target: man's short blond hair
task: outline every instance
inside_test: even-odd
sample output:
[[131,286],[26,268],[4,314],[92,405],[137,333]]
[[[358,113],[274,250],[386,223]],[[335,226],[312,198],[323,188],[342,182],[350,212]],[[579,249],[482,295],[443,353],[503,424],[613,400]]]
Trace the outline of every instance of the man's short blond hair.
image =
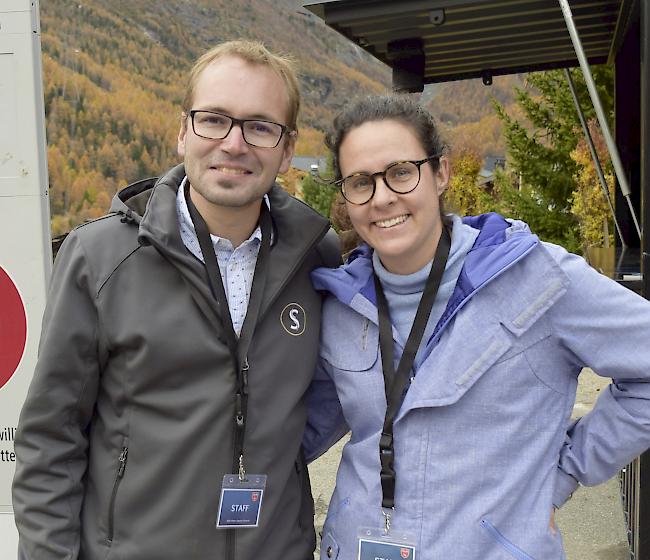
[[268,50],[261,41],[235,40],[219,44],[201,56],[196,62],[190,72],[188,83],[182,106],[184,112],[188,113],[192,108],[196,85],[203,71],[211,64],[221,58],[229,56],[237,57],[251,64],[255,64],[271,68],[284,82],[288,96],[288,123],[283,123],[293,130],[297,130],[297,120],[300,107],[300,92],[297,78],[294,63],[288,56],[275,54]]

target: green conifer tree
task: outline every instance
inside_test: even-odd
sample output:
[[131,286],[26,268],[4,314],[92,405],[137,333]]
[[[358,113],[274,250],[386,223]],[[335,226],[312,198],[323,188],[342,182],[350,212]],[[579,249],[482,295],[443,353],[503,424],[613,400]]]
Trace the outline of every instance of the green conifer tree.
[[[524,219],[542,239],[558,243],[573,251],[580,251],[578,222],[571,212],[571,202],[577,187],[575,178],[579,171],[578,164],[571,156],[583,134],[566,78],[563,69],[530,74],[527,78],[530,89],[516,89],[516,99],[528,122],[521,121],[507,114],[503,106],[494,101],[497,114],[504,124],[504,134],[508,150],[508,163],[518,182],[518,188],[512,188],[502,183],[502,195],[505,208],[514,217]],[[610,66],[593,66],[592,71],[605,112],[611,118],[613,106],[613,73]],[[595,114],[583,77],[579,69],[572,69],[571,72],[586,119],[594,118]]]

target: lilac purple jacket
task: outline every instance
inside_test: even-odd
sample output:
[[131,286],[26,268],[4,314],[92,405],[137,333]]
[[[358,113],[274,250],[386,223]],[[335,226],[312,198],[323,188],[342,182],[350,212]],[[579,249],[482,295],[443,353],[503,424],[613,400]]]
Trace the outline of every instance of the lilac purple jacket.
[[[490,214],[463,220],[481,232],[468,255],[454,291],[417,367],[394,424],[397,482],[393,529],[411,531],[417,537],[417,560],[564,560],[561,536],[548,528],[552,506],[561,506],[580,484],[589,486],[604,482],[650,445],[650,303],[592,269],[584,260],[557,246],[540,242],[525,225]],[[323,533],[322,559],[356,560],[358,528],[383,526],[378,443],[386,407],[378,339],[377,317],[370,248],[362,247],[340,269],[320,269],[311,274],[314,286],[328,293],[323,311],[320,366],[309,393],[309,419],[304,444],[308,458],[315,458],[350,428],[351,440],[345,445]],[[571,423],[578,377],[584,366],[613,379],[589,414]],[[396,341],[396,360],[403,353]]]

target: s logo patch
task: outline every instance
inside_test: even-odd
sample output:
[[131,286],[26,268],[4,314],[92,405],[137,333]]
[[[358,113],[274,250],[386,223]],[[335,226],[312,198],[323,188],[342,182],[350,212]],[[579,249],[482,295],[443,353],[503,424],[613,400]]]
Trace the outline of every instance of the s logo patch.
[[293,336],[300,336],[305,332],[306,324],[306,313],[302,306],[296,303],[290,303],[284,307],[281,314],[280,321],[285,331]]

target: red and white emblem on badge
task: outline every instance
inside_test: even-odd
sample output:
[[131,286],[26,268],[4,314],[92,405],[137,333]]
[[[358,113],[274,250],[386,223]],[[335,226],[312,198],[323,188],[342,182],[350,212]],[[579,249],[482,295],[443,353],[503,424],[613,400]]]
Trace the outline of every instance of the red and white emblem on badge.
[[259,499],[259,492],[252,492],[251,496],[251,500],[254,502],[257,502]]
[[405,559],[409,558],[410,554],[410,550],[407,548],[402,548],[400,551],[401,557]]

